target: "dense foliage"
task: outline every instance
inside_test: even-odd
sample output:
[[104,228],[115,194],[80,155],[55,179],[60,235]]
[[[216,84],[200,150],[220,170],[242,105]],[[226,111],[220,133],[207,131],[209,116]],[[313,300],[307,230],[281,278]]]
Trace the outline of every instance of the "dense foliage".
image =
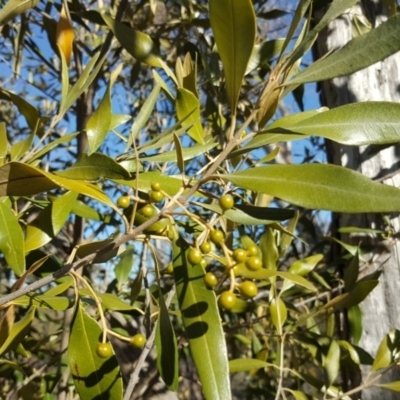
[[[293,141],[315,136],[354,146],[369,144],[388,145],[400,141],[400,104],[385,102],[371,102],[283,115],[279,106],[292,91],[301,107],[303,84],[351,74],[400,50],[400,14],[351,41],[346,46],[303,69],[302,60],[326,25],[346,11],[355,1],[334,0],[319,23],[311,28],[311,0],[300,1],[291,16],[260,1],[241,0],[112,2],[53,2],[8,0],[0,11],[2,64],[11,68],[0,91],[0,243],[1,259],[0,384],[2,396],[30,399],[81,398],[136,399],[150,396],[160,375],[165,388],[178,392],[179,398],[225,400],[235,396],[262,399],[346,398],[368,386],[379,385],[380,376],[397,364],[400,345],[398,331],[388,332],[374,358],[357,345],[362,333],[362,319],[358,305],[378,285],[379,273],[358,278],[363,259],[359,248],[342,243],[343,257],[335,260],[328,258],[331,239],[318,237],[318,226],[313,225],[316,210],[356,213],[400,211],[400,190],[374,181],[346,168],[312,162],[291,165],[279,162],[281,148]],[[357,387],[348,387],[348,374],[358,375],[362,365],[371,365],[371,375]],[[266,39],[267,26],[280,20],[288,24],[283,37]],[[339,338],[335,326],[347,315],[352,335]],[[390,390],[400,390],[399,382],[383,384]]]

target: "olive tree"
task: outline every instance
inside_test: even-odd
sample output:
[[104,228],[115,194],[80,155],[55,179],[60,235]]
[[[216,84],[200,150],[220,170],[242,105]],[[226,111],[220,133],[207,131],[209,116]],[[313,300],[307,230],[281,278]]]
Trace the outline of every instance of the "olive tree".
[[[335,0],[312,29],[310,1],[299,1],[283,38],[264,39],[263,21],[286,13],[266,9],[264,3],[247,0],[213,0],[207,2],[145,2],[132,6],[126,1],[96,4],[72,2],[59,4],[9,0],[0,11],[7,59],[14,61],[14,71],[44,73],[25,77],[44,93],[29,102],[29,93],[5,87],[0,90],[2,102],[0,188],[0,250],[2,254],[0,345],[2,391],[9,397],[66,398],[70,393],[81,398],[146,398],[160,377],[165,388],[191,398],[222,399],[248,395],[253,398],[347,398],[366,387],[381,385],[380,377],[396,366],[399,346],[397,330],[386,336],[374,357],[358,344],[363,330],[358,306],[380,282],[377,272],[358,277],[362,256],[359,246],[338,241],[348,252],[332,262],[327,255],[333,239],[310,237],[310,218],[318,209],[352,214],[389,213],[400,211],[400,190],[345,167],[318,163],[279,164],[280,144],[311,137],[325,138],[346,146],[385,145],[399,142],[400,104],[388,102],[365,102],[284,115],[278,110],[284,98],[293,91],[298,97],[302,84],[348,75],[398,52],[400,43],[384,39],[400,35],[398,14],[304,69],[301,62],[325,27],[356,2]],[[371,365],[372,373],[355,387],[348,388],[341,370],[360,371],[361,365]],[[338,335],[337,317],[344,310],[352,316],[349,337]],[[30,38],[42,28],[48,37],[49,49],[41,50]],[[29,64],[32,53],[44,63]],[[398,390],[397,382],[385,384],[387,389]],[[338,274],[338,265],[347,265],[343,275]]]

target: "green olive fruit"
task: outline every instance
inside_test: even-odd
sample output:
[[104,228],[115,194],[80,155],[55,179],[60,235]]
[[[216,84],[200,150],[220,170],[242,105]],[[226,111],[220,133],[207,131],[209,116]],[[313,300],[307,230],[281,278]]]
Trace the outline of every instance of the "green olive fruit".
[[155,210],[152,205],[148,204],[145,205],[145,206],[140,209],[141,213],[146,217],[150,218],[155,214]]
[[258,294],[258,289],[255,283],[247,280],[242,283],[239,288],[241,294],[246,298],[252,299],[253,298]]
[[207,287],[211,288],[215,287],[218,283],[218,279],[215,275],[215,274],[211,272],[207,272],[204,277],[204,281]]
[[152,190],[148,192],[151,202],[157,203],[163,201],[164,199],[164,194],[162,192],[158,191],[156,191]]
[[161,184],[159,182],[155,181],[156,182],[152,182],[151,185],[151,189],[154,191],[159,192],[161,189]]
[[96,349],[96,353],[99,357],[103,358],[107,358],[111,356],[113,353],[112,347],[110,343],[108,342],[104,343],[98,343]]
[[247,256],[247,251],[241,248],[240,248],[233,250],[233,255],[232,255],[234,260],[238,263],[244,262],[246,260]]
[[227,310],[231,310],[235,305],[237,300],[236,296],[233,292],[229,291],[226,291],[222,292],[218,300],[218,304],[222,309]]
[[251,245],[247,247],[247,252],[248,256],[258,256],[258,247],[255,245]]
[[122,196],[118,198],[117,202],[117,206],[123,209],[127,209],[130,205],[131,200],[129,196]]
[[188,253],[187,258],[190,264],[195,265],[200,264],[203,259],[203,256],[200,250],[193,248],[191,248]]
[[136,334],[131,338],[130,343],[132,347],[140,349],[143,348],[146,343],[146,339],[144,335],[140,334]]
[[230,209],[233,208],[234,204],[234,200],[232,196],[228,194],[226,194],[222,196],[221,197],[219,200],[219,204],[222,209],[223,210],[225,211]]
[[257,256],[251,256],[246,259],[245,264],[248,269],[252,271],[256,271],[260,269],[262,267],[262,263],[261,259]]
[[219,244],[224,241],[224,234],[221,230],[217,229],[215,229],[210,232],[210,239],[213,243],[218,244]]
[[200,246],[200,250],[201,250],[203,254],[209,254],[207,253],[211,252],[212,248],[211,243],[207,241],[203,242]]

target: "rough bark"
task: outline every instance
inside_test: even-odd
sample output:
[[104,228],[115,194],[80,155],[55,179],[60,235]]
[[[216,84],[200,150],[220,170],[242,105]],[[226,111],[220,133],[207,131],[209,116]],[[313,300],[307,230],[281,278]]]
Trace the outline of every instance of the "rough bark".
[[[380,283],[361,305],[363,316],[363,334],[360,346],[374,356],[381,340],[392,329],[400,329],[400,299],[399,295],[400,279],[400,244],[397,235],[385,240],[380,237],[354,235],[343,239],[356,244],[373,245],[374,249],[362,258],[366,261],[362,267],[361,275],[367,275],[378,269],[382,271]],[[323,104],[331,108],[348,103],[366,101],[400,101],[400,54],[398,53],[383,61],[350,76],[321,83]],[[331,162],[357,170],[367,176],[389,185],[400,186],[400,174],[397,173],[400,167],[400,145],[380,149],[376,146],[358,147],[343,146],[329,142],[328,149]],[[386,11],[379,1],[362,1],[361,6],[356,6],[332,23],[318,40],[317,51],[319,55],[342,46],[352,39],[352,19],[355,14],[364,15],[374,27],[387,20]],[[381,215],[341,215],[334,216],[338,226],[356,226],[380,229],[386,229]],[[380,398],[387,399],[399,399],[400,395],[395,393],[368,389],[362,392],[362,398],[367,400]],[[399,214],[390,215],[393,233],[399,232],[400,222]],[[400,380],[400,370],[395,370],[384,378],[385,381]]]

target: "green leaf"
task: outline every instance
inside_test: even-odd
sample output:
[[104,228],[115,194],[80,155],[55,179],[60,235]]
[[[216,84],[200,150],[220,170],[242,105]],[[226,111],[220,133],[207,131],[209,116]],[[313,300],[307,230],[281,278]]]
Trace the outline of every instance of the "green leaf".
[[246,358],[241,358],[237,359],[234,359],[229,361],[229,372],[231,373],[247,371],[256,370],[263,368],[272,367],[276,367],[272,364],[261,360],[256,359]]
[[37,132],[39,125],[40,120],[38,119],[34,130],[24,139],[12,145],[10,151],[10,156],[11,160],[17,160],[23,156],[24,156],[31,146],[37,133]]
[[98,62],[99,53],[96,53],[91,59],[74,85],[70,90],[65,98],[65,101],[61,101],[59,115],[63,115],[73,104],[78,98],[91,84],[97,75],[101,68],[107,56],[107,54],[104,55],[102,59]]
[[200,115],[200,102],[198,98],[190,91],[186,89],[182,88],[178,88],[176,98],[176,110],[178,119],[185,119],[184,127],[191,126],[188,129],[188,133],[197,143],[204,144],[204,137],[203,128],[201,124]]
[[52,141],[48,144],[44,146],[39,150],[33,154],[29,161],[31,163],[36,160],[43,157],[46,154],[53,149],[57,147],[61,144],[67,143],[72,141],[79,133],[79,132],[75,133],[74,133],[63,136],[55,140],[50,140]]
[[108,223],[112,220],[112,218],[110,214],[102,214],[98,211],[86,204],[82,201],[80,200],[76,200],[73,204],[71,209],[71,213],[75,214],[84,218],[98,221],[102,221]]
[[127,148],[131,148],[133,140],[137,137],[141,130],[143,129],[155,107],[161,88],[159,84],[156,84],[149,95],[146,99],[141,108],[131,127],[130,132],[127,143]]
[[39,248],[48,243],[59,233],[67,220],[73,205],[77,197],[77,193],[73,192],[69,192],[57,198],[42,210],[37,218],[30,224],[26,227],[25,242],[25,251],[26,253]]
[[74,306],[75,301],[74,297],[59,296],[41,295],[31,294],[33,295],[28,295],[22,296],[12,301],[12,304],[22,306],[33,306],[38,308],[55,310],[60,311],[64,311]]
[[248,169],[230,174],[223,174],[218,176],[243,188],[272,195],[302,207],[313,209],[322,209],[340,212],[356,213],[377,212],[391,212],[400,211],[400,190],[394,187],[374,182],[360,173],[339,166],[320,164],[312,164],[308,165],[273,165]]
[[18,15],[22,14],[34,7],[39,3],[39,0],[8,0],[1,10],[0,13],[0,25],[3,25],[14,18]]
[[161,63],[159,57],[159,52],[151,38],[147,34],[134,30],[125,24],[114,19],[107,15],[101,14],[104,20],[122,46],[133,58],[150,66],[157,67],[161,67]]
[[289,84],[300,84],[310,82],[320,81],[349,75],[384,59],[400,50],[400,43],[398,39],[400,36],[400,13],[392,17],[367,33],[357,37],[348,42],[344,47],[314,63],[297,75]]
[[280,297],[277,297],[272,299],[270,305],[269,310],[272,322],[278,332],[282,332],[282,328],[286,320],[287,316],[287,309],[285,304]]
[[324,361],[324,367],[327,380],[327,386],[330,386],[335,380],[339,372],[340,364],[340,346],[336,340],[332,340],[328,352]]
[[132,270],[134,265],[135,249],[133,248],[129,248],[121,254],[120,259],[116,265],[114,270],[118,285],[119,291],[123,285],[127,280]]
[[110,157],[100,153],[89,154],[82,153],[76,163],[69,168],[63,171],[57,171],[56,175],[76,180],[96,180],[100,178],[115,179],[129,179],[130,175],[121,165],[117,163]]
[[107,359],[99,357],[96,352],[96,348],[102,335],[102,331],[99,325],[88,315],[80,304],[79,304],[76,310],[72,324],[68,349],[68,360],[75,387],[81,399],[107,398],[110,399],[122,399],[122,380],[118,363],[114,353]]
[[[101,303],[105,310],[116,311],[130,311],[138,309],[120,299],[116,294],[108,293],[100,293],[96,292],[96,296],[101,300]],[[80,288],[79,291],[80,295],[92,298],[92,293],[86,288]]]
[[159,292],[159,305],[160,309],[157,324],[155,341],[157,350],[157,368],[164,382],[169,390],[176,391],[178,387],[178,379],[179,375],[178,366],[178,348],[175,333],[170,320],[168,310],[160,289]]
[[88,142],[89,155],[93,154],[100,146],[103,142],[107,134],[110,129],[112,112],[111,107],[111,91],[112,81],[110,80],[105,93],[97,108],[90,116],[87,122],[86,126],[86,130]]
[[312,271],[323,258],[325,256],[322,254],[318,254],[303,258],[305,259],[300,259],[294,262],[287,272],[289,272],[296,275],[303,276],[307,275],[308,273]]
[[173,248],[174,271],[177,294],[183,322],[189,343],[190,349],[202,386],[203,396],[208,400],[226,400],[231,398],[228,363],[228,358],[225,339],[221,324],[216,298],[214,291],[207,289],[204,282],[204,271],[200,265],[193,266],[189,264],[186,258],[188,246],[176,230],[174,239]]
[[400,392],[400,381],[393,381],[393,382],[378,384],[380,383],[373,385],[375,386],[390,390],[397,392]]
[[5,122],[0,122],[0,165],[3,165],[3,162],[7,154],[8,150],[8,142],[6,126]]
[[21,342],[28,333],[35,314],[35,307],[31,307],[23,318],[17,322],[13,324],[9,333],[5,341],[0,348],[0,356],[8,351],[15,349]]
[[358,304],[354,306],[347,310],[347,317],[349,322],[350,330],[354,344],[357,345],[361,339],[362,334],[363,330],[362,317],[362,313],[360,308]]
[[390,340],[387,334],[382,340],[380,344],[373,363],[371,370],[372,372],[389,366],[392,360],[391,353],[390,344]]
[[348,9],[352,7],[358,0],[335,0],[331,2],[331,3],[327,11],[323,16],[316,26],[311,30],[289,57],[288,64],[290,67],[298,60],[311,48],[317,37],[320,32],[332,21],[344,13]]
[[[264,134],[280,132],[289,136],[299,134],[320,136],[342,144],[351,145],[384,144],[400,143],[400,104],[392,102],[364,102],[362,103],[355,103],[342,106],[315,115],[311,117],[290,125],[286,123],[282,129],[279,129],[279,120],[275,123],[273,127],[264,131]],[[256,141],[260,136],[254,138],[255,144],[261,145],[260,140]]]
[[[83,258],[91,254],[99,251],[104,248],[108,245],[114,241],[111,239],[102,240],[79,245],[76,252],[76,257]],[[103,263],[108,261],[113,258],[119,254],[123,251],[122,247],[114,248],[105,252],[101,254],[96,254],[95,258],[92,263]]]
[[271,58],[278,54],[282,49],[285,39],[275,39],[267,41],[255,45],[252,51],[252,53],[246,69],[246,74],[260,67],[265,64],[270,64]]
[[19,112],[24,116],[28,125],[31,130],[35,130],[37,124],[40,117],[39,112],[37,109],[20,96],[14,93],[0,88],[0,98],[5,100],[10,101],[17,107]]
[[173,136],[175,146],[176,154],[176,164],[181,174],[184,174],[185,172],[185,163],[183,157],[182,150],[182,146],[178,136],[175,133]]
[[357,252],[348,265],[345,270],[344,273],[343,279],[345,284],[345,290],[348,292],[352,290],[355,286],[358,278],[359,272],[359,257],[358,250]]
[[231,221],[239,224],[250,225],[267,225],[275,223],[275,222],[289,219],[294,216],[294,210],[262,207],[258,207],[249,205],[241,204],[235,205],[234,209],[224,210],[217,204],[210,204],[195,202],[192,203],[195,204],[224,216]]
[[244,75],[246,71],[248,62],[252,53],[256,35],[256,20],[252,2],[249,0],[210,0],[209,4],[210,20],[218,51],[224,67],[227,95],[230,108],[232,113],[236,116],[236,108]]
[[24,238],[22,229],[19,224],[18,219],[11,209],[9,202],[5,201],[0,201],[0,250],[3,254],[7,263],[17,276],[21,276],[25,271],[25,259]]
[[[211,142],[204,145],[196,145],[186,148],[182,148],[182,156],[184,161],[192,159],[204,154],[205,153],[214,148],[219,144]],[[145,161],[154,162],[176,162],[177,157],[176,150],[171,151],[161,152],[150,156],[140,157],[141,162]]]

